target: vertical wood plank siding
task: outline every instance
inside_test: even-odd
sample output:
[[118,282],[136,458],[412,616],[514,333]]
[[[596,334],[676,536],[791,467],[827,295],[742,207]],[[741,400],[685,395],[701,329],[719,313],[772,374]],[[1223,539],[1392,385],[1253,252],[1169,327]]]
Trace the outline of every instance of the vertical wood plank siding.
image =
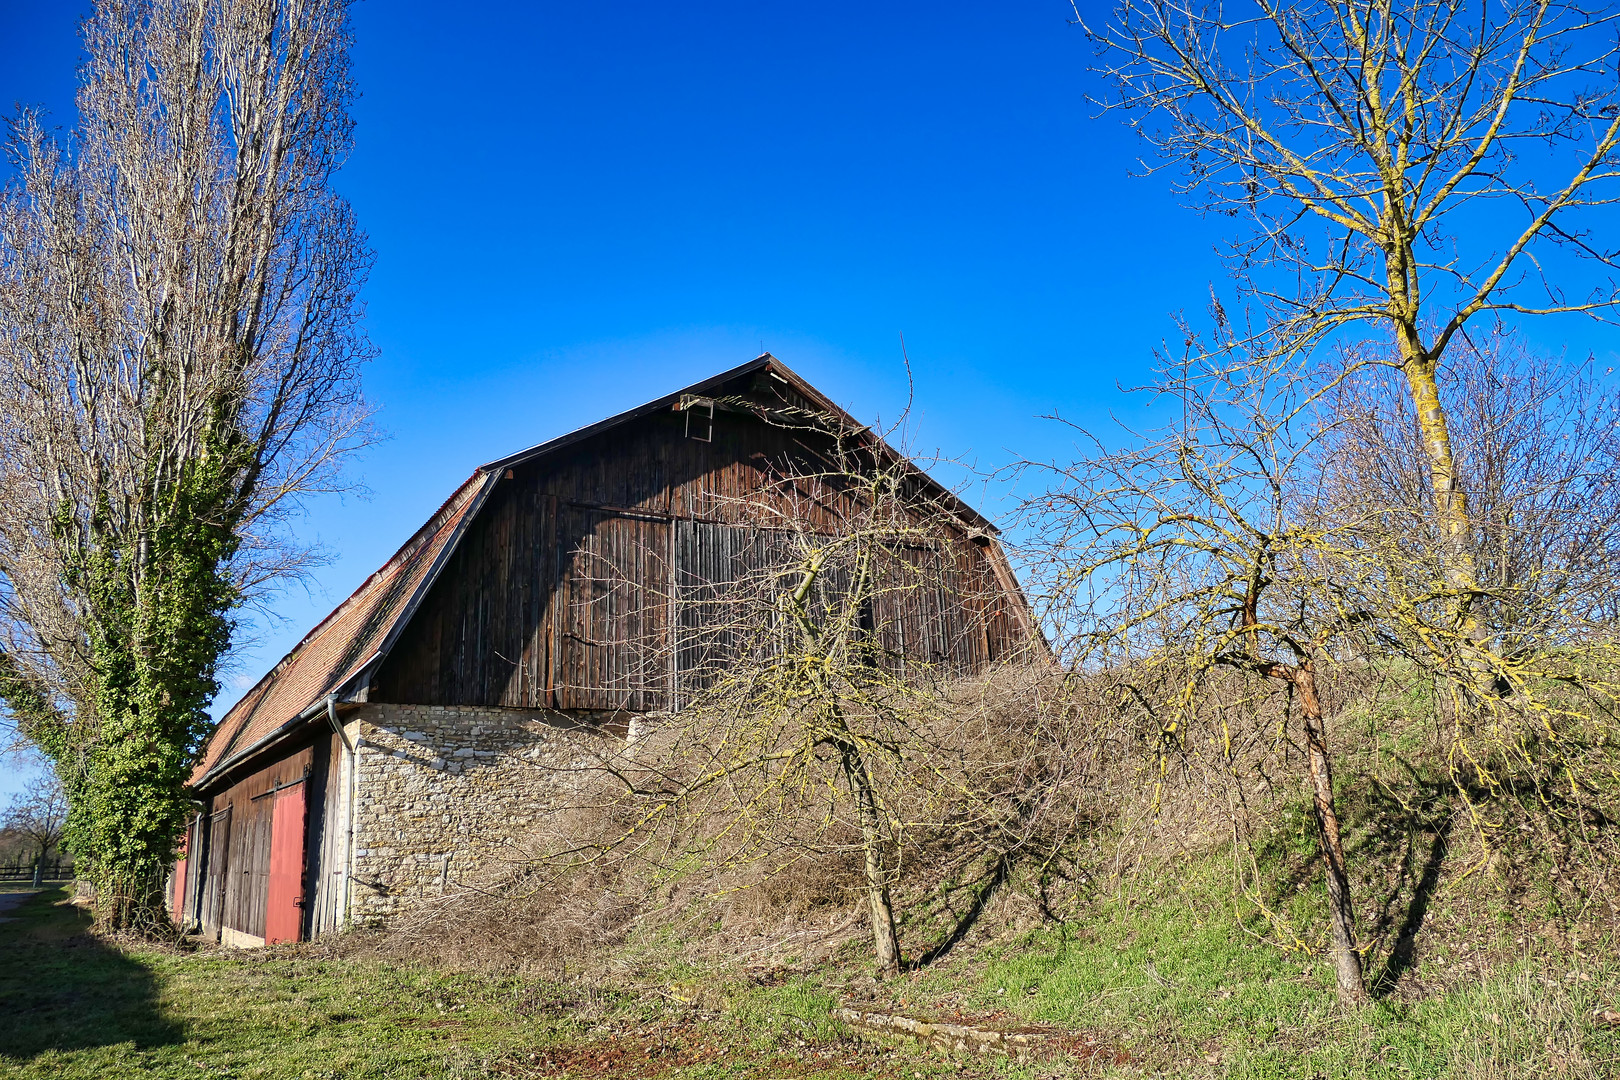
[[[250,775],[211,799],[201,923],[216,936],[221,927],[263,938],[269,875],[272,814],[276,787],[310,775],[314,748],[307,746]],[[319,838],[311,834],[311,844]]]
[[216,934],[223,918],[225,885],[229,872],[228,858],[232,808],[228,801],[214,807],[208,818],[208,842],[205,866],[205,878],[202,884],[202,902],[198,917],[203,926]]
[[317,738],[314,745],[308,796],[308,834],[313,847],[307,860],[307,878],[305,884],[307,933],[311,938],[340,926],[339,898],[346,851],[340,831],[343,827],[343,809],[340,803],[343,746],[335,732]]
[[[854,509],[858,494],[821,479],[806,479],[784,492],[781,476],[814,473],[828,440],[811,431],[785,429],[737,412],[717,412],[711,442],[687,437],[682,413],[653,414],[518,468],[496,489],[376,677],[371,700],[434,705],[466,705],[646,712],[678,707],[681,688],[695,686],[728,649],[721,598],[724,586],[773,559],[772,523],[831,533]],[[898,665],[912,659],[971,671],[1008,653],[1021,632],[984,548],[962,536],[942,548],[898,551],[885,569],[873,627]]]

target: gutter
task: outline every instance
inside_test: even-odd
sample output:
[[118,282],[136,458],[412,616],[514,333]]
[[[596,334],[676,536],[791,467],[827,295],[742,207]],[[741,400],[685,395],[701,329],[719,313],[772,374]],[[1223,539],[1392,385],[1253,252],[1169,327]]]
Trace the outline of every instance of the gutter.
[[319,698],[290,720],[217,764],[191,787],[193,791],[202,791],[216,779],[251,757],[273,746],[294,734],[306,723],[315,719],[320,713],[325,712],[329,722],[351,752],[355,749],[349,742],[336,718],[335,704],[351,701],[354,684],[370,674],[370,670],[385,654],[380,648],[331,692]]
[[335,700],[338,695],[334,694],[319,699],[296,716],[260,739],[218,763],[191,787],[193,791],[201,792],[210,786],[214,780],[224,775],[247,759],[297,733],[305,723],[324,711],[335,711]]
[[324,701],[328,721],[333,731],[350,754],[354,754],[356,749],[349,739],[337,717],[335,706],[338,694],[328,694]]

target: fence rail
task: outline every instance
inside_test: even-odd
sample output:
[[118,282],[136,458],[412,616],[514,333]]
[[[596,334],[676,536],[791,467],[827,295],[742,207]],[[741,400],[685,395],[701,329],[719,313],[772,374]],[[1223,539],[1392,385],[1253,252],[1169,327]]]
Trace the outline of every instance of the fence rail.
[[[42,864],[40,880],[54,882],[66,881],[74,879],[74,867],[72,861],[55,860]],[[34,881],[37,866],[34,862],[0,866],[0,882]]]

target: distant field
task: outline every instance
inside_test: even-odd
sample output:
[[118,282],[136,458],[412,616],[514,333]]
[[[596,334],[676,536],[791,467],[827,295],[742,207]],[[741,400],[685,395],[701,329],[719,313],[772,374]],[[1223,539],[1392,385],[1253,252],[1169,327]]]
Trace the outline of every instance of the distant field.
[[[0,881],[0,893],[34,892],[35,887],[30,880],[22,880],[18,881]],[[45,884],[54,889],[58,887],[71,889],[71,883],[67,882],[46,880]]]

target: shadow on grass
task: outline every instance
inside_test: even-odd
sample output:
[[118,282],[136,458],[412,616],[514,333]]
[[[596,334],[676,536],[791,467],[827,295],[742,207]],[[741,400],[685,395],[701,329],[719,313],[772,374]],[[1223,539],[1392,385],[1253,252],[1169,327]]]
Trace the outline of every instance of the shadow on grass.
[[943,940],[923,953],[907,967],[913,970],[924,968],[942,958],[961,942],[978,922],[988,903],[998,889],[1006,882],[1010,867],[1010,856],[1003,854],[993,864],[989,872],[981,878],[965,887],[972,890],[967,910],[957,917],[954,925]]
[[1412,886],[1408,903],[1394,942],[1383,969],[1371,984],[1372,993],[1380,998],[1392,992],[1401,978],[1414,964],[1417,936],[1426,918],[1429,905],[1439,885],[1440,873],[1452,827],[1452,818],[1447,818],[1432,827],[1428,849],[1421,872]]
[[127,1043],[146,1048],[178,1043],[184,1037],[180,1026],[165,1018],[157,1002],[158,988],[153,971],[88,933],[89,918],[81,909],[65,904],[66,889],[48,889],[6,913],[8,921],[0,924],[0,1060],[25,1060],[49,1051],[70,1051]]
[[[1341,820],[1346,826],[1347,861],[1369,878],[1390,883],[1380,894],[1362,899],[1364,912],[1376,898],[1372,921],[1363,925],[1366,940],[1371,942],[1368,966],[1371,970],[1373,957],[1383,954],[1376,975],[1369,969],[1369,989],[1378,999],[1390,996],[1415,962],[1421,933],[1438,886],[1454,822],[1451,801],[1454,789],[1449,779],[1427,776],[1403,761],[1405,774],[1396,785],[1368,776],[1359,783],[1344,785],[1338,798]],[[1262,865],[1272,867],[1268,903],[1284,906],[1292,896],[1320,883],[1322,870],[1314,823],[1304,805],[1290,807],[1255,854]],[[1470,791],[1476,800],[1484,793]]]

